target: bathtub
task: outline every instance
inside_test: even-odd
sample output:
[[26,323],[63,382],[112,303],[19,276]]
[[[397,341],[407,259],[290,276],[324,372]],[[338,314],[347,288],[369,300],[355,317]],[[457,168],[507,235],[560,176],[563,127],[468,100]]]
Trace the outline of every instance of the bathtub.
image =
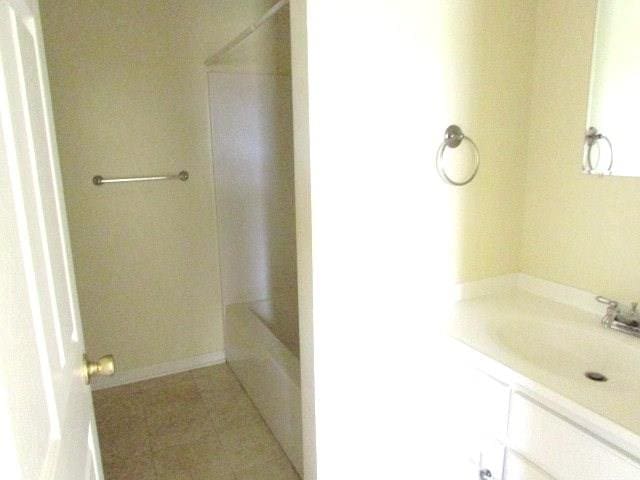
[[258,409],[297,471],[302,476],[303,457],[302,444],[300,374],[297,305],[278,301],[263,300],[257,302],[233,304],[225,308],[224,332],[227,361],[231,368]]

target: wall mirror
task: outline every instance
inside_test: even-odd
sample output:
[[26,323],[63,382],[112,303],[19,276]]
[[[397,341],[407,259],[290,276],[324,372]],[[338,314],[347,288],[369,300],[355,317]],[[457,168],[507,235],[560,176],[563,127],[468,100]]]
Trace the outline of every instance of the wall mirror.
[[591,68],[591,76],[587,130],[585,134],[585,148],[583,160],[583,172],[591,174],[626,176],[640,176],[640,136],[638,131],[637,120],[640,109],[640,0],[600,0],[597,7]]

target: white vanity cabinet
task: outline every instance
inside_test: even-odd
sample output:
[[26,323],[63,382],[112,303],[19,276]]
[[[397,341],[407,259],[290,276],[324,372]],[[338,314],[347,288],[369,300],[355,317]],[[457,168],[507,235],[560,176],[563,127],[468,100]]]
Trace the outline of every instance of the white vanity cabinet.
[[469,369],[459,377],[464,382],[457,393],[462,396],[456,408],[462,408],[459,425],[454,427],[462,437],[460,458],[464,460],[469,472],[457,478],[503,480],[640,480],[640,463],[617,447],[603,440],[585,428],[555,412],[550,402],[545,404],[531,398],[516,385],[510,385],[475,369]]

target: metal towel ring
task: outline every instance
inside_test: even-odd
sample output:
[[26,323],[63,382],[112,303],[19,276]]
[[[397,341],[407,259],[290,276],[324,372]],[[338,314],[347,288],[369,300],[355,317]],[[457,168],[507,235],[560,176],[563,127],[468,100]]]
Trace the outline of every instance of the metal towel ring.
[[[612,175],[613,155],[613,150],[612,143],[609,138],[601,133],[594,127],[590,127],[585,136],[586,149],[587,149],[583,165],[583,172],[588,174],[607,175]],[[594,168],[591,157],[593,146],[597,144],[599,140],[605,140],[609,147],[610,153],[610,159],[609,164],[606,170],[599,171]]]
[[[480,160],[479,155],[479,150],[475,143],[467,136],[465,135],[460,127],[456,125],[450,125],[445,131],[444,140],[438,149],[436,156],[436,166],[439,174],[444,181],[455,186],[463,186],[471,182],[475,177],[479,169]],[[469,177],[462,181],[455,181],[448,176],[442,164],[444,152],[447,147],[454,149],[458,147],[462,142],[463,140],[467,140],[471,145],[473,147],[475,164],[473,171]]]

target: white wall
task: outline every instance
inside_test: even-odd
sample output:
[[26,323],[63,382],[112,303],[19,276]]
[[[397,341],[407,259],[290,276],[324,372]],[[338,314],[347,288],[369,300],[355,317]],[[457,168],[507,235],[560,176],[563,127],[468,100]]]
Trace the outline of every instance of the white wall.
[[309,102],[308,49],[306,0],[290,0],[290,4],[292,109],[293,118],[296,227],[299,326],[302,432],[304,475],[304,480],[315,480],[317,476],[316,447],[316,416],[314,358],[315,354],[313,312],[313,293],[312,226],[310,181]]
[[[439,346],[435,339],[436,326],[446,313],[449,287],[453,282],[517,271],[518,266],[530,84],[533,5],[516,1],[462,1],[418,2],[406,0],[384,2],[307,0],[304,26],[294,14],[293,31],[306,34],[307,52],[299,51],[294,36],[294,100],[296,121],[308,111],[308,132],[296,125],[297,178],[299,245],[312,245],[311,257],[304,256],[299,263],[302,338],[313,341],[313,351],[303,342],[303,388],[314,382],[315,402],[306,401],[304,408],[316,416],[317,478],[438,478],[443,452],[438,421],[446,412],[438,401]],[[434,157],[446,126],[455,122],[462,126],[481,148],[482,166],[476,181],[464,190],[443,185],[435,170]],[[314,447],[305,424],[306,454]],[[306,3],[294,1],[294,12],[301,12]]]
[[[261,15],[270,2],[266,0],[192,0],[185,2],[42,0],[41,5],[45,41],[80,302],[88,354],[93,357],[113,352],[120,372],[222,350],[222,319],[212,182],[206,72],[201,62],[230,38]],[[285,21],[260,31],[226,59],[227,63],[285,64],[288,57],[287,42],[275,41],[289,36]],[[181,171],[186,168],[191,176],[188,182],[168,182],[96,187],[91,184],[92,175],[132,175]]]

